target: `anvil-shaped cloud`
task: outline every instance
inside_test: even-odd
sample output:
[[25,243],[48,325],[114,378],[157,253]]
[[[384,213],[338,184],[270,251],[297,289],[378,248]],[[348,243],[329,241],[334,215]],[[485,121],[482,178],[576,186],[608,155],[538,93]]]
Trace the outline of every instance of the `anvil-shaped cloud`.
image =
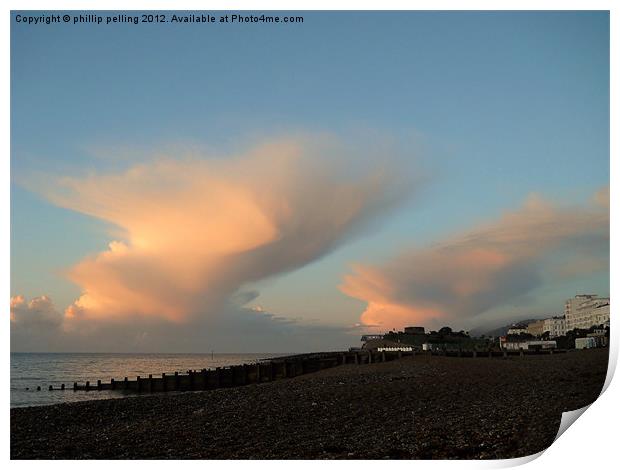
[[551,283],[567,277],[583,276],[595,271],[609,270],[609,191],[606,187],[598,193],[591,204],[581,207],[556,207],[533,194],[520,209],[506,213],[498,220],[480,226],[427,248],[407,250],[380,266],[355,265],[354,273],[345,277],[341,290],[350,296],[364,301],[368,305],[361,317],[362,323],[382,329],[419,324],[426,325],[451,324],[455,321],[462,322],[495,307],[500,307],[540,286],[544,282]]
[[335,146],[320,140],[290,139],[269,142],[239,156],[222,158],[195,156],[180,158],[163,158],[131,168],[121,173],[62,178],[42,191],[53,204],[104,220],[117,227],[120,240],[111,241],[108,250],[84,259],[69,270],[69,278],[81,287],[83,293],[66,311],[67,319],[90,318],[114,321],[137,315],[183,323],[191,317],[216,313],[246,284],[298,268],[325,255],[359,230],[361,226],[400,197],[398,187],[385,169],[351,170],[351,159],[342,164]]

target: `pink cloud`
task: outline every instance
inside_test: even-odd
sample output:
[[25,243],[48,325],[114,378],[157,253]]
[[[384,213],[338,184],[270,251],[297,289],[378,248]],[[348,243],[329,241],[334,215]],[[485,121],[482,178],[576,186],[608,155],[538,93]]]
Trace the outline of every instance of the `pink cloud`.
[[[343,293],[368,303],[360,318],[363,324],[377,326],[382,329],[467,319],[501,305],[538,287],[542,282],[543,277],[559,279],[570,275],[577,278],[598,270],[605,269],[609,246],[609,212],[603,203],[584,207],[557,207],[536,196],[531,196],[520,209],[507,212],[498,219],[452,237],[439,244],[423,249],[408,250],[379,266],[356,265],[340,286]],[[560,268],[548,269],[547,262],[552,255],[561,260]],[[602,190],[596,198],[598,203],[604,198]]]
[[61,325],[62,321],[62,316],[55,308],[53,303],[49,297],[45,295],[33,298],[29,302],[23,295],[17,295],[10,298],[10,316],[12,327],[19,327],[24,326],[44,329],[49,328],[55,328]]
[[361,226],[398,198],[399,191],[393,177],[384,170],[357,171],[356,176],[346,167],[338,167],[338,149],[324,142],[295,139],[274,141],[237,156],[223,159],[192,156],[180,159],[166,158],[133,167],[124,172],[61,178],[41,191],[54,204],[109,222],[120,237],[109,244],[109,249],[85,258],[69,269],[69,278],[82,288],[82,295],[64,311],[69,320],[94,319],[114,322],[137,316],[183,322],[194,315],[209,315],[215,312],[246,284],[298,268],[321,257],[358,232]]

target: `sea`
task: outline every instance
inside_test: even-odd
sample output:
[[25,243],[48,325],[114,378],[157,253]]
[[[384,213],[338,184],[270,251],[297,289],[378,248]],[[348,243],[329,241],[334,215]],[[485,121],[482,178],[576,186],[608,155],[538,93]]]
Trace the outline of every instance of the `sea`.
[[[251,364],[265,359],[284,355],[267,353],[227,354],[220,353],[166,354],[145,353],[141,354],[125,353],[11,353],[10,407],[36,406],[97,399],[122,398],[129,395],[124,391],[72,391],[73,382],[84,383],[88,381],[95,384],[98,379],[108,383],[111,378],[121,380],[125,377],[130,377],[167,374],[184,373],[188,370],[196,370],[242,364]],[[57,390],[49,391],[49,386],[59,389],[61,384],[65,384],[65,391]]]

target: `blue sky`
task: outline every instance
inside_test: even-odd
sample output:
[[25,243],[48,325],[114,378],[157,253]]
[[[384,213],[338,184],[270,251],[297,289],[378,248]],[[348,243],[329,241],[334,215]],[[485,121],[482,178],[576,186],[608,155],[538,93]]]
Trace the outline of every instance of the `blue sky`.
[[[351,323],[365,306],[362,301],[344,295],[337,287],[352,264],[378,262],[409,246],[425,246],[517,208],[533,191],[561,204],[582,204],[609,181],[609,15],[605,12],[304,13],[305,23],[293,25],[36,25],[11,24],[11,221],[11,295],[50,295],[58,308],[65,308],[82,290],[60,274],[86,256],[104,250],[111,240],[106,222],[56,206],[21,184],[37,174],[60,176],[119,171],[167,148],[239,149],[265,137],[302,133],[330,133],[343,141],[389,139],[402,164],[422,169],[427,178],[419,191],[369,230],[301,269],[259,282],[259,304],[280,315],[332,321],[320,313],[331,307],[338,312],[338,322]],[[554,289],[538,301],[543,311],[580,285],[608,294],[608,272],[595,274]]]

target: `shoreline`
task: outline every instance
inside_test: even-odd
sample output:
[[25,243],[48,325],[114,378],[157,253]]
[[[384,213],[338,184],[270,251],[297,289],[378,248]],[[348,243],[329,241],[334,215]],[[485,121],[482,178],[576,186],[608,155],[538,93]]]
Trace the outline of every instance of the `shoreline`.
[[[67,384],[56,380],[54,385],[36,386],[36,394],[50,392],[57,398],[59,394],[80,392],[80,399],[59,400],[44,405],[58,404],[64,402],[89,401],[88,395],[92,396],[91,400],[122,398],[127,396],[157,393],[200,391],[243,386],[255,383],[272,382],[276,380],[287,379],[341,365],[352,364],[360,365],[397,360],[409,356],[439,356],[471,358],[475,360],[499,358],[505,359],[517,356],[521,358],[545,354],[566,354],[569,350],[497,350],[489,349],[485,351],[452,349],[453,350],[417,351],[413,349],[393,348],[372,349],[303,353],[275,356],[259,359],[251,363],[236,363],[212,368],[190,369],[184,373],[177,370],[171,373],[150,374],[104,380],[99,379],[92,381],[86,380]],[[27,404],[14,406],[12,400],[10,408],[17,408],[36,405]],[[12,388],[11,393],[19,391]]]
[[545,449],[553,440],[557,432],[562,412],[586,406],[598,397],[606,377],[608,348],[557,355],[501,359],[479,359],[433,356],[407,357],[389,362],[360,365],[349,364],[272,382],[188,393],[180,392],[138,395],[51,405],[11,408],[11,459],[70,459],[91,458],[114,459],[139,458],[266,459],[457,458],[508,458],[529,455]]

